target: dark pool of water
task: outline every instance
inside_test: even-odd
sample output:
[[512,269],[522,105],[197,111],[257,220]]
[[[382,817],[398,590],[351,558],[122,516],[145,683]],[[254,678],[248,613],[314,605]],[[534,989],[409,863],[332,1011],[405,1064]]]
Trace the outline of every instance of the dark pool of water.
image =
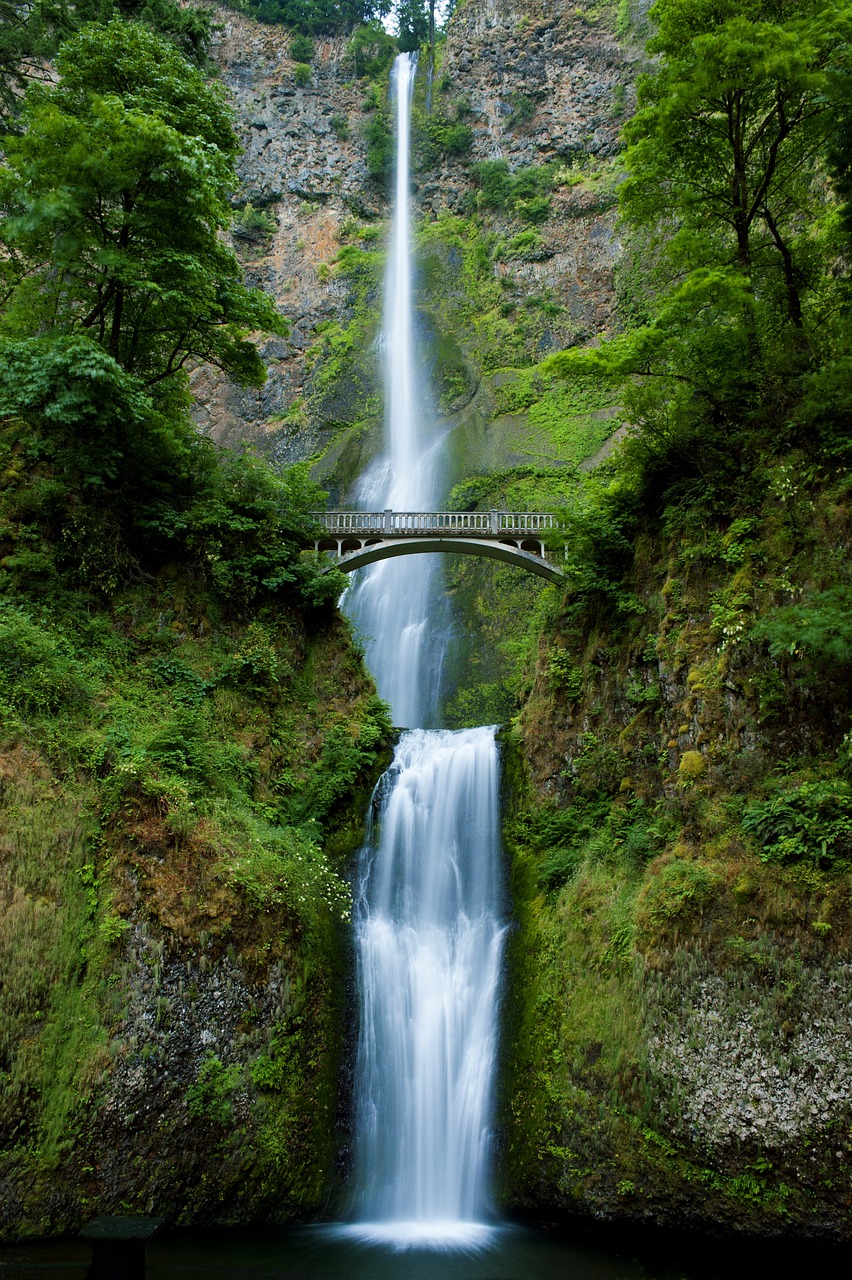
[[[819,1276],[820,1280],[847,1280],[852,1273],[852,1250],[749,1242],[717,1243],[690,1236],[619,1237],[606,1229],[547,1232],[508,1225],[496,1228],[487,1243],[475,1249],[397,1248],[359,1242],[329,1227],[308,1227],[276,1231],[226,1230],[163,1232],[148,1245],[146,1280],[178,1280],[209,1276],[213,1280],[403,1280],[753,1280],[774,1270],[796,1277]],[[85,1280],[91,1255],[89,1246],[77,1240],[0,1247],[0,1277],[5,1280]]]

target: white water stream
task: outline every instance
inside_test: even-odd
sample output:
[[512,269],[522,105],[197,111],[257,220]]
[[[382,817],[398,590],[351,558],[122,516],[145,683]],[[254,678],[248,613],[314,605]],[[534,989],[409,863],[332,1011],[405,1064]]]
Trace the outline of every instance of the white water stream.
[[[355,913],[360,1015],[355,1084],[355,1233],[362,1238],[402,1244],[458,1245],[481,1242],[487,1235],[493,1087],[502,945],[505,928],[501,918],[498,758],[493,726],[456,732],[415,727],[402,735],[392,765],[377,788],[370,834],[360,857]],[[397,125],[397,156],[394,219],[386,285],[383,346],[386,369],[386,449],[362,479],[359,498],[366,509],[430,510],[439,496],[441,434],[429,425],[428,396],[417,377],[412,282],[408,119],[417,60],[406,53],[396,59],[393,83]],[[442,579],[437,555],[381,562],[362,572],[345,600],[347,610],[365,637],[367,662],[399,725],[435,724],[441,688],[444,635],[441,619]]]
[[[358,482],[358,501],[363,510],[419,511],[434,509],[440,488],[442,432],[435,428],[428,387],[418,375],[415,346],[412,282],[409,152],[410,112],[417,56],[403,53],[394,63],[392,85],[398,127],[393,222],[386,275],[382,343],[385,375],[385,450]],[[441,669],[446,640],[440,605],[443,579],[440,555],[423,556],[413,560],[385,560],[362,572],[347,595],[346,610],[364,638],[366,660],[381,693],[392,708],[397,726],[420,727],[436,723]]]

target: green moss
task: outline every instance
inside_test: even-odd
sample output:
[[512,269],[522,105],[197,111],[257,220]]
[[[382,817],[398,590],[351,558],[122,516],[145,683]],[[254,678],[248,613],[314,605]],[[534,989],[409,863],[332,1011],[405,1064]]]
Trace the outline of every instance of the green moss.
[[[169,999],[155,997],[164,948],[205,969],[224,950],[260,983],[271,964],[283,967],[303,1029],[290,1055],[286,1088],[270,1099],[258,1065],[254,1085],[236,1046],[210,1054],[191,1083],[180,1116],[153,1039],[141,1048],[140,1061],[156,1080],[168,1125],[144,1138],[166,1151],[171,1126],[184,1124],[197,1165],[191,1189],[155,1161],[144,1175],[125,1171],[141,1206],[183,1195],[189,1219],[212,1195],[227,1198],[238,1180],[240,1205],[317,1208],[334,1180],[332,1115],[343,1036],[343,940],[340,917],[348,912],[349,891],[340,876],[380,760],[386,761],[389,725],[344,630],[330,618],[317,630],[293,608],[279,607],[249,621],[221,615],[218,599],[192,578],[173,576],[156,586],[116,592],[109,608],[88,596],[57,595],[35,625],[23,605],[3,615],[10,632],[0,679],[7,708],[0,748],[0,886],[6,904],[0,949],[5,981],[0,996],[0,1170],[12,1194],[0,1232],[35,1231],[51,1186],[68,1188],[60,1227],[96,1213],[108,1186],[82,1194],[79,1167],[98,1144],[112,1074],[129,1049],[122,1037],[132,986],[160,1020],[169,1018]],[[138,978],[140,937],[148,937],[154,963]],[[130,1152],[141,1139],[130,1127],[121,1140]]]
[[707,763],[700,751],[687,751],[682,756],[678,766],[678,777],[680,782],[687,785],[697,782],[707,773]]

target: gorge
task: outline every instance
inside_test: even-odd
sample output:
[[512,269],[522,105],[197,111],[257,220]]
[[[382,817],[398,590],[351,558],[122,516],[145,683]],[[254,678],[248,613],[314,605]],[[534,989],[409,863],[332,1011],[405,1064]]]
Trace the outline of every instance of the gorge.
[[[31,230],[56,207],[35,188],[48,114],[36,96],[3,167],[4,261],[24,264],[1,309],[0,746],[0,1223],[6,1240],[67,1235],[97,1213],[152,1214],[184,1227],[335,1220],[482,1223],[490,1209],[536,1222],[684,1229],[739,1238],[848,1242],[852,1105],[849,473],[848,170],[833,122],[847,121],[848,4],[747,0],[706,15],[698,4],[463,0],[438,45],[428,106],[424,56],[411,82],[411,173],[391,163],[390,61],[353,53],[353,32],[318,32],[308,61],[291,57],[292,31],[219,7],[210,48],[241,144],[233,195],[207,205],[218,238],[275,307],[245,315],[231,348],[187,359],[189,388],[153,392],[97,338],[79,264],[56,286],[54,235]],[[365,568],[337,611],[347,581],[313,557],[323,493],[341,510],[559,512],[559,583],[472,556],[410,557]],[[748,274],[733,231],[714,220],[730,189],[711,128],[720,108],[701,69],[726,67],[730,40],[752,50],[757,28],[776,62],[745,56],[736,69],[753,104],[811,104],[812,133],[786,141],[747,231]],[[48,93],[55,120],[109,157],[111,114],[81,115],[86,93],[153,119],[174,160],[188,111],[227,149],[226,123],[193,79],[163,98],[164,53],[133,52],[141,86],[128,106],[80,34]],[[434,1029],[457,1021],[473,1036],[443,1077],[419,1076],[423,1092],[448,1098],[440,1141],[421,1129],[392,1061],[454,1056]],[[410,1044],[391,996],[356,1011],[356,971],[402,972],[405,953],[431,1012]],[[425,822],[439,866],[432,918],[412,919],[392,865],[427,874],[398,833]],[[502,826],[472,799],[466,817],[423,819],[422,799],[449,804],[451,756],[493,800],[500,755]],[[441,977],[452,950],[476,952],[481,983]],[[411,194],[412,226],[391,229],[392,173]],[[457,870],[463,929],[436,925]],[[477,1146],[493,1158],[458,1191],[454,1179]],[[715,187],[705,208],[689,163],[701,154]],[[399,1115],[397,1145],[370,1127],[377,1111]],[[261,331],[262,386],[239,344]],[[465,1072],[478,1100],[464,1120],[453,1109]],[[441,864],[468,826],[482,843]],[[419,1149],[432,1191],[403,1161]],[[783,58],[808,46],[805,80]],[[408,385],[383,383],[387,355]],[[404,430],[385,447],[385,413]],[[488,884],[464,880],[469,855]],[[499,1025],[483,1009],[501,989]]]

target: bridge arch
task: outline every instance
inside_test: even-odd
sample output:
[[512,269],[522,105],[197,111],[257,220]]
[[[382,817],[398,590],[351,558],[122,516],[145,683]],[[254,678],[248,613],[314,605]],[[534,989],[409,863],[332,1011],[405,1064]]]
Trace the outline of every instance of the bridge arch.
[[516,566],[552,582],[560,581],[563,575],[560,570],[550,564],[539,555],[507,543],[489,540],[456,538],[451,539],[399,538],[392,541],[366,544],[360,549],[343,553],[336,561],[336,567],[345,572],[350,572],[382,560],[401,556],[435,552],[476,555],[499,560]]

